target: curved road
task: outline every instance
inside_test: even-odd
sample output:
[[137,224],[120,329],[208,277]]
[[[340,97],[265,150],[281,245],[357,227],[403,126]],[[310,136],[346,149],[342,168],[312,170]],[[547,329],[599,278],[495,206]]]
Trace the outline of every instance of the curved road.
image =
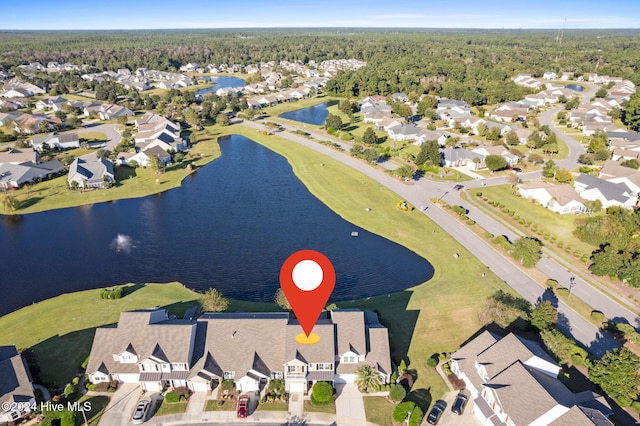
[[[116,129],[117,125],[115,124],[102,124],[91,123],[83,125],[82,129],[77,130],[78,135],[82,137],[82,134],[99,132],[104,133],[107,137],[107,141],[100,148],[108,150],[113,150],[120,142],[122,138],[120,134]],[[84,155],[80,157],[87,161],[95,161],[97,158],[96,151]]]
[[[340,152],[297,135],[283,132],[281,136],[329,156],[368,176],[415,205],[428,207],[423,212],[438,224],[517,292],[533,304],[545,299],[544,289],[522,270],[506,259],[485,241],[429,201],[432,198],[442,197],[451,204],[465,204],[453,188],[454,184],[433,182],[421,179],[410,185],[406,185],[344,152]],[[607,335],[603,335],[597,328],[562,302],[554,299],[552,303],[557,304],[559,315],[559,326],[580,342],[596,356],[601,356],[606,351],[619,345]],[[587,303],[604,312],[608,318],[626,318],[630,324],[637,326],[637,316],[577,277],[573,292]],[[472,209],[468,215],[489,232],[498,235],[504,234],[514,239],[518,236],[501,224],[477,209]],[[546,257],[540,261],[540,267],[547,275],[555,278],[562,282],[569,282],[567,268]],[[243,125],[260,130],[271,130],[257,123],[244,121]],[[466,187],[480,187],[482,183],[478,181],[465,182]],[[314,137],[320,140],[327,140],[326,135],[309,132]],[[505,178],[490,179],[492,184],[505,183]],[[295,126],[285,125],[286,130],[295,130]],[[349,144],[342,144],[348,153]]]

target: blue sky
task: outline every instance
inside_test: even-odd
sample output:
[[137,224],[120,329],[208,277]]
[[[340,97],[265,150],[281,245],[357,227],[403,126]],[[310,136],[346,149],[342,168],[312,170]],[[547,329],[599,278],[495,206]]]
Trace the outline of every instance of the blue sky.
[[291,27],[416,27],[441,28],[560,28],[567,17],[566,28],[640,28],[640,0],[538,0],[527,2],[512,0],[459,0],[454,2],[426,0],[322,0],[316,1],[294,0],[248,0],[238,1],[202,0],[110,0],[106,1],[68,0],[57,1],[45,0],[31,0],[27,2],[7,1],[0,9],[0,29],[127,29],[202,28]]

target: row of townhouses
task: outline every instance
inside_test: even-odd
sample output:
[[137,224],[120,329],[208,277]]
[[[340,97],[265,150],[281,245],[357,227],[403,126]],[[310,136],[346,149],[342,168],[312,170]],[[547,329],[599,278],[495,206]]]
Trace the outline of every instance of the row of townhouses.
[[392,368],[391,364],[387,329],[380,324],[376,314],[370,311],[348,310],[336,310],[323,314],[312,331],[320,337],[320,342],[313,345],[300,345],[294,337],[301,332],[300,324],[287,313],[206,313],[195,320],[170,318],[165,309],[150,309],[122,313],[117,325],[97,328],[86,372],[92,384],[114,380],[126,383],[139,383],[142,389],[156,391],[172,387],[187,387],[196,392],[210,391],[222,380],[231,379],[239,392],[261,391],[270,379],[284,379],[287,392],[306,392],[315,382],[350,383],[355,381],[357,367],[364,365],[372,365],[384,383],[388,383]]

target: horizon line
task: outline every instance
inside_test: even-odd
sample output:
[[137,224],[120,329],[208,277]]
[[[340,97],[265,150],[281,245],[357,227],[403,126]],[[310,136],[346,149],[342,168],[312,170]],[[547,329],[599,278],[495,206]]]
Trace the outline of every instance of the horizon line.
[[[350,29],[391,30],[465,30],[526,31],[535,30],[539,31],[550,30],[556,31],[558,28],[554,26],[544,27],[412,27],[344,26],[306,26],[302,27],[290,26],[252,26],[250,27],[166,27],[160,28],[156,27],[152,28],[101,28],[97,29],[81,28],[31,28],[23,29],[8,28],[6,29],[0,28],[0,32],[17,32],[72,31],[147,31],[151,30],[160,31],[193,30],[284,30],[288,29],[295,30]],[[640,30],[640,27],[572,27],[563,29],[566,31],[579,30],[596,31],[627,30]]]

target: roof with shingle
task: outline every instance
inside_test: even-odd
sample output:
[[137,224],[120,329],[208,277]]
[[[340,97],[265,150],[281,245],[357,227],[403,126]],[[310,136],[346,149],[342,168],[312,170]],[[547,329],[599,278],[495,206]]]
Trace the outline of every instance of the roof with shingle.
[[[15,346],[0,346],[0,403],[13,402],[28,402],[34,395],[29,374],[25,364],[18,352]],[[10,411],[4,409],[1,411]]]
[[337,354],[341,355],[351,351],[359,355],[366,355],[366,344],[364,332],[365,328],[364,321],[364,313],[359,310],[332,310],[331,317],[334,323],[337,327]]
[[110,373],[134,373],[139,371],[137,364],[124,364],[114,360],[114,356],[134,347],[139,362],[152,356],[162,361],[189,363],[189,355],[191,348],[192,336],[195,332],[195,324],[189,321],[175,320],[169,320],[165,309],[153,309],[122,312],[117,325],[108,327],[99,327],[96,331],[87,368],[88,373],[106,369]]

